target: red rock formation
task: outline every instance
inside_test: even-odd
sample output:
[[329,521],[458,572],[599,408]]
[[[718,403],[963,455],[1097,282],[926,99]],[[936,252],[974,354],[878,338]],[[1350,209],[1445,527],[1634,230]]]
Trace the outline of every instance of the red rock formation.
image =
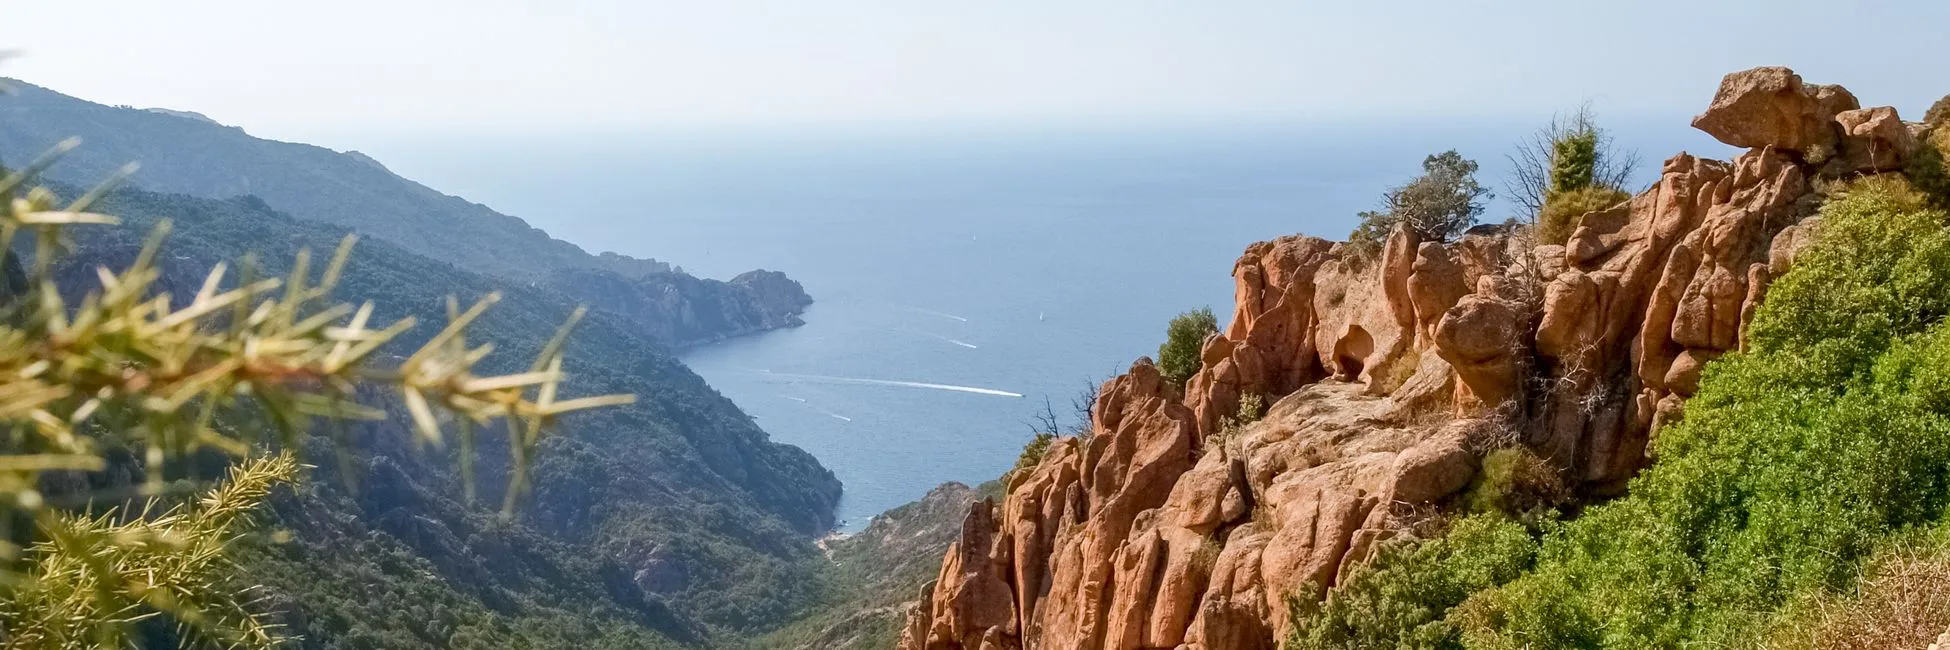
[[[1382,542],[1409,529],[1411,512],[1441,503],[1469,485],[1484,449],[1522,443],[1552,461],[1587,494],[1616,490],[1646,462],[1649,440],[1696,388],[1703,364],[1741,346],[1741,334],[1766,290],[1810,238],[1813,176],[1893,169],[1914,144],[1892,108],[1857,110],[1855,98],[1837,86],[1809,86],[1783,67],[1730,74],[1712,105],[1694,124],[1733,145],[1757,147],[1728,163],[1679,154],[1666,162],[1657,183],[1625,204],[1586,215],[1563,246],[1533,246],[1523,230],[1481,226],[1454,242],[1424,242],[1401,230],[1391,235],[1377,259],[1358,259],[1340,245],[1301,235],[1250,245],[1235,267],[1236,311],[1225,333],[1206,342],[1201,369],[1180,396],[1143,360],[1101,389],[1089,438],[1059,440],[1041,464],[1010,476],[1002,504],[976,504],[938,579],[911,614],[902,649],[1270,650],[1286,628],[1287,598],[1318,598]],[[1226,423],[1249,393],[1273,403],[1262,419],[1241,428]]]
[[1723,142],[1737,147],[1762,148],[1768,147],[1805,154],[1816,154],[1824,149],[1833,154],[1837,136],[1834,118],[1839,113],[1860,108],[1854,95],[1839,86],[1804,84],[1799,76],[1786,67],[1760,67],[1727,75],[1707,111],[1696,117],[1692,124]]

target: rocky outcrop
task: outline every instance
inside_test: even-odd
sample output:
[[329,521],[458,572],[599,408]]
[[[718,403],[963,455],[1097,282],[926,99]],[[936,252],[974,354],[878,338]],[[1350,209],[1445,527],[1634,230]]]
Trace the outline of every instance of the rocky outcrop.
[[724,282],[691,276],[678,271],[654,272],[634,277],[610,270],[568,269],[559,271],[548,277],[549,288],[592,307],[623,315],[653,339],[673,348],[690,347],[770,330],[803,325],[801,316],[812,301],[799,283],[776,271],[751,271]]
[[1837,114],[1836,121],[1841,128],[1842,142],[1841,155],[1836,163],[1838,172],[1880,172],[1902,170],[1918,144],[1915,134],[1911,127],[1900,119],[1895,109],[1886,106],[1847,111]]
[[1824,149],[1832,153],[1837,141],[1836,114],[1861,107],[1856,98],[1840,86],[1804,84],[1799,76],[1786,67],[1760,67],[1727,75],[1708,109],[1693,120],[1692,125],[1728,144],[1739,147],[1771,148],[1800,153],[1813,153]]
[[760,269],[741,273],[726,283],[749,292],[759,312],[763,314],[768,324],[783,326],[802,324],[799,317],[814,301],[800,283],[791,279],[781,272]]
[[[1071,650],[1270,650],[1285,631],[1288,598],[1319,598],[1386,540],[1403,534],[1470,485],[1487,450],[1523,445],[1550,462],[1581,495],[1613,494],[1645,464],[1660,425],[1678,416],[1707,362],[1736,349],[1767,289],[1812,237],[1815,178],[1895,169],[1913,144],[1892,108],[1862,109],[1841,87],[1809,85],[1784,67],[1730,74],[1696,125],[1729,144],[1753,148],[1727,163],[1681,153],[1666,161],[1656,183],[1623,205],[1584,215],[1565,245],[1534,245],[1523,228],[1477,227],[1454,242],[1426,241],[1398,230],[1371,260],[1324,239],[1296,236],[1251,245],[1235,266],[1236,311],[1228,328],[1203,346],[1202,368],[1179,395],[1143,360],[1101,389],[1089,437],[1058,440],[1041,464],[1010,476],[1002,501],[974,505],[936,583],[911,613],[900,647],[910,650],[1045,648]],[[1259,421],[1240,427],[1228,420],[1248,394],[1273,404]]]

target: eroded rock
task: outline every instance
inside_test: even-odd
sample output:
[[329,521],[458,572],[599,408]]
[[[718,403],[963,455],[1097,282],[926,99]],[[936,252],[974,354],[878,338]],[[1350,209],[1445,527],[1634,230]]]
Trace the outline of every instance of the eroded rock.
[[1805,154],[1834,154],[1838,136],[1834,119],[1838,113],[1859,108],[1859,104],[1852,94],[1840,87],[1804,84],[1799,75],[1784,67],[1759,67],[1726,75],[1708,109],[1694,119],[1693,126],[1734,147],[1771,148]]
[[[1522,232],[1485,225],[1452,242],[1421,241],[1406,232],[1393,233],[1375,259],[1360,259],[1324,239],[1296,236],[1251,245],[1235,266],[1236,310],[1226,331],[1203,346],[1202,367],[1180,397],[1143,360],[1102,388],[1090,439],[1060,439],[1040,465],[1012,476],[994,517],[974,512],[921,606],[912,610],[901,648],[1271,650],[1287,629],[1286,599],[1319,597],[1389,540],[1411,532],[1418,513],[1441,507],[1470,485],[1486,448],[1523,444],[1552,462],[1585,494],[1615,494],[1645,463],[1658,428],[1679,420],[1707,362],[1738,348],[1755,309],[1811,237],[1810,192],[1817,176],[1894,169],[1905,153],[1907,129],[1890,109],[1859,110],[1855,98],[1840,87],[1808,85],[1786,68],[1760,68],[1731,74],[1695,125],[1727,143],[1754,148],[1727,163],[1680,154],[1666,161],[1655,184],[1619,207],[1587,214],[1563,246],[1534,246]],[[1261,420],[1232,430],[1221,425],[1250,393],[1272,404]]]

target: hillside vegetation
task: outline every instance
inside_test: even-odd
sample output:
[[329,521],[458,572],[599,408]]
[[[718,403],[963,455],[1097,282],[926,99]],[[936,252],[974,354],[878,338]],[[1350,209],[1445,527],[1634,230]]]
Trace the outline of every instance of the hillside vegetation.
[[49,179],[80,185],[96,183],[134,160],[142,165],[129,182],[144,189],[216,199],[253,195],[276,210],[304,220],[338,225],[435,261],[446,262],[506,285],[565,291],[597,307],[630,316],[639,334],[668,346],[687,346],[795,324],[811,300],[797,283],[781,277],[743,276],[730,282],[695,278],[663,262],[606,253],[596,256],[515,218],[398,176],[368,156],[354,152],[342,153],[311,145],[265,140],[195,115],[95,104],[18,81],[8,81],[12,94],[0,97],[0,154],[19,158],[46,150],[70,136],[84,143],[48,172]]
[[[568,391],[638,394],[636,405],[567,417],[534,456],[531,496],[517,503],[517,521],[503,523],[496,514],[509,465],[504,442],[490,434],[478,445],[476,505],[468,505],[466,485],[442,453],[409,443],[398,422],[362,424],[344,432],[355,452],[343,463],[333,461],[331,430],[312,438],[318,468],[296,486],[274,491],[264,526],[294,533],[286,545],[249,537],[239,550],[240,584],[263,584],[266,602],[303,648],[650,647],[675,641],[694,642],[765,629],[811,598],[806,577],[819,558],[809,540],[829,527],[840,484],[814,458],[797,448],[774,444],[736,407],[641,334],[628,318],[600,310],[590,313],[567,348]],[[164,216],[175,220],[157,287],[177,297],[194,295],[205,271],[218,261],[254,254],[264,274],[283,274],[299,248],[327,249],[346,233],[342,228],[296,220],[250,197],[222,201],[126,189],[104,196],[97,209],[123,217],[124,226],[76,229],[77,252],[55,269],[66,290],[92,283],[96,266],[118,268],[133,259],[146,230]],[[339,290],[375,302],[374,320],[416,316],[424,322],[443,322],[448,294],[470,299],[505,286],[501,281],[419,256],[383,241],[366,241],[354,249]],[[472,338],[517,359],[534,352],[575,305],[550,292],[517,286],[473,328]],[[405,351],[435,333],[422,327],[393,343]],[[378,394],[372,398],[402,417],[404,407]],[[484,370],[519,370],[489,360]]]
[[[1833,194],[1822,208],[1815,242],[1772,288],[1751,329],[1748,349],[1711,364],[1683,420],[1661,431],[1654,450],[1657,460],[1618,500],[1592,507],[1573,520],[1534,528],[1535,537],[1489,537],[1465,522],[1448,535],[1385,554],[1329,597],[1325,609],[1296,612],[1295,648],[1340,648],[1386,646],[1441,648],[1852,647],[1922,647],[1950,622],[1881,639],[1889,645],[1845,646],[1809,642],[1837,635],[1818,617],[1836,601],[1879,598],[1950,577],[1941,562],[1901,577],[1910,582],[1864,582],[1891,554],[1916,553],[1917,534],[1939,529],[1950,496],[1950,328],[1942,323],[1950,305],[1950,214],[1934,208],[1898,178],[1857,182]],[[1451,566],[1518,567],[1471,572],[1459,583]],[[1940,617],[1944,603],[1914,598],[1910,608],[1930,607]],[[1848,620],[1849,626],[1882,626],[1878,620]],[[1892,621],[1913,613],[1897,610],[1878,615]]]

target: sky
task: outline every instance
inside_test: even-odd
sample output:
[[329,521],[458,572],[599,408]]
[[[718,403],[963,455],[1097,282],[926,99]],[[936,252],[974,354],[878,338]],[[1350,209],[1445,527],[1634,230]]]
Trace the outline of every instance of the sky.
[[258,134],[291,139],[336,132],[467,133],[615,132],[676,126],[779,126],[870,123],[1103,122],[1258,120],[1332,122],[1531,115],[1591,101],[1608,114],[1667,115],[1697,113],[1723,73],[1758,65],[1789,65],[1811,81],[1844,83],[1868,104],[1893,104],[1913,118],[1950,88],[1942,41],[1950,10],[1945,0],[1808,2],[1794,0],[1580,1],[1382,1],[870,0],[336,0],[328,3],[245,0],[3,0],[9,27],[0,45],[17,53],[0,72],[98,102],[195,110]]

